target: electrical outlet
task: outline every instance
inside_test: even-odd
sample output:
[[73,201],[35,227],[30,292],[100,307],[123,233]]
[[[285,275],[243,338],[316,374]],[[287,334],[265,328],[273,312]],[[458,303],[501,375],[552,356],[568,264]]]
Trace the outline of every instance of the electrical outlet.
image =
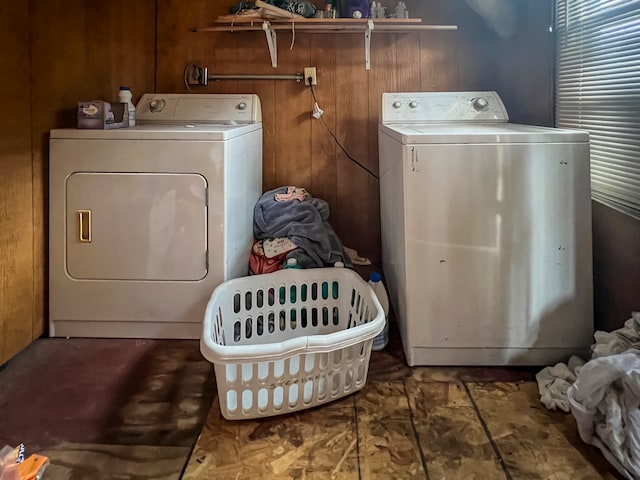
[[[309,86],[310,85],[317,85],[316,68],[317,67],[305,67],[304,70],[304,81],[305,85]],[[311,83],[309,83],[309,78],[311,78]]]

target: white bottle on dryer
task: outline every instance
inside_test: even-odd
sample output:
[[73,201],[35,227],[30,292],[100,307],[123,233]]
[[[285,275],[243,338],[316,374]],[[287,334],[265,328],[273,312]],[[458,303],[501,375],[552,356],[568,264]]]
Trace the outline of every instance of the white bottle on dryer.
[[125,86],[121,86],[119,92],[119,101],[122,103],[126,103],[127,105],[129,124],[130,127],[135,125],[135,116],[136,109],[132,102],[132,93],[130,87]]

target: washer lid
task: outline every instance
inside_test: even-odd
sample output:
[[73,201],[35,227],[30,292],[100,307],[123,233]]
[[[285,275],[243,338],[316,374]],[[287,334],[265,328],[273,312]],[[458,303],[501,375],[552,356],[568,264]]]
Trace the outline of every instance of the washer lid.
[[380,134],[386,134],[396,139],[403,144],[464,144],[507,143],[562,143],[589,142],[589,134],[585,131],[533,126],[508,123],[492,123],[486,124],[478,123],[442,124],[380,124],[379,129]]
[[197,124],[185,123],[177,125],[160,124],[152,125],[137,125],[133,127],[107,130],[91,129],[76,129],[72,128],[51,130],[50,139],[92,139],[115,140],[176,140],[225,141],[258,130],[262,129],[262,123],[255,123],[243,125],[215,124]]

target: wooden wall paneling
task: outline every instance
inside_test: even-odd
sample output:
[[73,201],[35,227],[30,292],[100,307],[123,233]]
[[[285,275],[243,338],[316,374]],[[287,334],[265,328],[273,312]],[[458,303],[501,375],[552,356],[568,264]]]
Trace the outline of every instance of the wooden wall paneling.
[[[156,73],[156,91],[163,93],[186,93],[188,89],[184,86],[183,75],[185,66],[189,63],[205,65],[211,68],[211,63],[217,48],[227,34],[223,33],[196,33],[189,31],[190,28],[210,26],[212,21],[218,16],[226,12],[228,7],[223,3],[206,0],[157,0],[157,30],[156,53],[157,62]],[[207,87],[192,87],[194,93],[213,93],[214,85]]]
[[[61,78],[59,84],[51,86],[42,85],[39,94],[46,95],[47,89],[53,87],[52,91],[67,90],[75,93],[75,98],[71,98],[59,107],[67,111],[73,110],[73,120],[70,114],[70,123],[58,124],[54,121],[44,132],[44,140],[41,159],[47,173],[48,143],[47,130],[50,128],[75,125],[75,105],[79,100],[102,99],[109,101],[118,101],[119,86],[126,85],[132,89],[134,104],[138,101],[142,94],[155,91],[155,33],[156,21],[155,0],[142,0],[134,2],[119,0],[107,2],[75,2],[70,13],[72,19],[76,19],[86,28],[73,34],[84,38],[77,40],[68,39],[67,41],[84,47],[85,51],[75,51],[67,61],[74,63],[81,68],[70,72],[67,78]],[[48,269],[44,268],[41,272],[36,274],[36,279],[46,279]],[[47,192],[47,174],[41,179],[42,191]],[[47,227],[40,236],[45,250]],[[42,201],[45,212],[48,207],[47,194]],[[35,225],[47,225],[46,215]],[[47,290],[44,286],[35,290],[44,294]],[[51,42],[50,33],[42,39]],[[56,15],[55,11],[49,11],[49,18]],[[45,266],[48,260],[38,264]],[[45,252],[43,258],[48,258]],[[40,303],[45,304],[44,298]]]
[[[296,73],[298,70],[290,72],[281,71],[272,67],[265,36],[262,32],[229,33],[221,40],[222,49],[216,49],[212,66],[213,73],[230,74],[244,74],[267,75]],[[214,91],[218,93],[254,93],[259,96],[261,103],[263,123],[263,190],[269,190],[276,187],[275,135],[276,89],[276,82],[271,80],[225,81],[215,82]],[[285,82],[294,88],[300,85],[292,81]],[[278,35],[285,40],[288,34]]]
[[457,59],[456,32],[442,31],[427,31],[420,34],[420,51],[421,55],[420,64],[422,69],[421,76],[421,91],[455,91],[460,90],[459,72]]
[[[396,36],[387,34],[376,35],[374,30],[372,41],[371,57],[372,65],[368,73],[368,95],[369,141],[367,162],[365,165],[374,173],[379,174],[379,167],[378,128],[383,92],[398,91],[397,86],[398,77],[397,64]],[[361,213],[366,216],[367,226],[367,241],[358,247],[374,262],[379,262],[381,249],[380,200],[380,189],[379,180],[370,175],[366,175],[368,196],[367,209]]]
[[[336,50],[336,136],[349,154],[364,165],[369,165],[369,93],[369,75],[364,65],[363,38],[362,34],[342,34],[340,38],[340,44]],[[374,247],[378,240],[370,241],[371,229],[368,222],[369,217],[365,212],[372,208],[369,193],[368,174],[346,157],[342,151],[338,150],[336,159],[337,165],[337,196],[339,208],[332,215],[333,221],[332,225],[344,245],[366,254]]]
[[420,59],[420,34],[416,32],[411,33],[403,33],[395,35],[396,45],[396,91],[401,92],[413,92],[420,91],[421,85],[421,75],[422,71]]
[[119,88],[123,85],[131,87],[134,104],[138,101],[142,94],[155,91],[155,0],[139,0],[135,2],[124,0],[113,0],[108,2],[85,1],[87,27],[85,31],[86,61],[84,81],[87,87],[96,97],[110,101],[117,101]]
[[33,333],[34,303],[33,211],[32,164],[30,137],[30,96],[28,80],[29,74],[29,12],[27,2],[1,2],[0,7],[0,57],[2,61],[2,73],[0,77],[0,89],[4,92],[3,103],[4,114],[0,119],[0,366],[31,342]]
[[[260,97],[263,120],[263,156],[262,160],[263,178],[263,192],[277,187],[276,166],[276,113],[277,109],[276,96],[276,82],[272,81],[256,81],[254,82],[249,82],[248,89],[251,93],[255,93]],[[266,43],[266,39],[262,39],[265,43],[264,50],[254,48],[251,60],[255,68],[248,71],[257,74],[273,74],[274,70],[265,57],[269,58]],[[288,83],[294,88],[300,85],[290,80]]]
[[[33,247],[34,259],[33,272],[34,294],[34,310],[32,338],[36,339],[46,330],[45,325],[47,316],[48,296],[48,214],[49,130],[59,124],[72,127],[75,117],[71,110],[62,98],[53,95],[47,90],[54,85],[62,86],[64,79],[63,62],[55,58],[59,51],[64,50],[63,58],[84,58],[79,48],[83,43],[79,41],[80,29],[84,28],[84,22],[78,19],[75,28],[71,25],[78,9],[79,2],[72,2],[64,8],[58,9],[59,1],[50,6],[40,2],[30,1],[29,8],[31,17],[29,27],[31,40],[30,47],[31,75],[30,81],[33,118],[31,131],[33,179],[33,226],[34,230]],[[68,50],[63,47],[64,40],[71,37],[77,39]],[[60,27],[62,31],[59,36],[55,36],[56,26]],[[53,11],[61,16],[53,20]],[[70,97],[71,91],[67,91],[65,99]],[[79,76],[82,72],[78,69],[74,73]]]
[[34,200],[33,216],[34,232],[34,290],[37,313],[34,319],[34,338],[45,330],[46,312],[48,304],[48,211],[49,131],[54,128],[76,126],[76,105],[79,100],[100,98],[91,94],[90,86],[86,81],[85,15],[84,2],[80,0],[58,0],[43,2],[32,0],[30,4],[31,70],[32,136]]
[[48,148],[49,130],[53,128],[72,127],[76,126],[76,106],[78,101],[90,99],[116,100],[118,87],[125,82],[131,86],[136,97],[147,91],[154,91],[155,47],[155,0],[141,0],[133,6],[124,0],[100,3],[78,0],[67,1],[56,0],[48,2],[30,1],[31,22],[28,29],[31,39],[31,99],[33,107],[32,137],[34,196],[34,262],[35,304],[39,311],[34,319],[34,336],[42,333],[46,294],[47,262],[46,245],[48,209]]
[[[301,187],[310,188],[312,175],[311,158],[311,103],[305,86],[292,81],[275,81],[275,103],[277,107],[275,111],[275,186],[294,185]],[[310,58],[310,40],[308,35],[297,34],[293,48],[290,48],[291,37],[289,33],[278,32],[278,67],[275,74],[290,74],[302,71],[305,66],[309,66]]]
[[[246,74],[255,73],[251,70],[242,70],[240,65],[247,65],[239,53],[240,48],[245,52],[251,50],[254,54],[257,50],[262,54],[264,63],[268,63],[268,51],[265,53],[266,47],[263,33],[256,32],[225,32],[218,35],[213,52],[213,56],[212,61],[205,62],[209,68],[209,74],[223,74],[227,75],[238,74]],[[240,84],[237,80],[213,81],[213,92],[222,94],[233,93],[239,93]],[[209,36],[210,33],[194,34],[200,37]],[[202,38],[196,38],[199,42]],[[262,39],[264,43],[258,43]]]
[[[370,103],[387,85],[385,78],[395,75],[396,91],[495,89],[499,87],[498,74],[499,39],[463,0],[411,0],[406,2],[412,17],[421,17],[424,23],[459,25],[459,31],[374,35],[373,71],[365,71],[362,34],[309,34],[297,32],[295,50],[289,51],[290,33],[278,31],[279,63],[277,70],[270,67],[268,51],[263,33],[186,33],[188,26],[207,26],[218,15],[226,13],[229,5],[205,0],[158,0],[158,89],[165,85],[182,92],[181,77],[185,61],[199,59],[215,73],[265,73],[288,74],[299,72],[306,66],[317,66],[320,83],[317,89],[325,120],[334,130],[349,152],[360,161],[377,167],[377,106]],[[378,193],[370,184],[366,173],[352,163],[324,136],[322,124],[310,118],[311,102],[307,89],[284,81],[264,82],[225,82],[213,84],[207,91],[226,92],[254,91],[261,96],[263,108],[264,145],[264,189],[291,183],[304,183],[314,195],[327,199],[332,208],[331,223],[345,244],[379,257],[378,242],[376,228]],[[396,40],[394,74],[383,70],[376,55],[386,56],[385,48],[377,50],[384,37]],[[520,55],[516,50],[504,54],[511,57],[499,60],[508,66],[512,57]],[[391,10],[397,2],[389,0],[382,2]],[[525,99],[521,105],[524,112],[530,99]],[[539,12],[543,7],[532,7],[532,12]],[[517,83],[518,75],[506,81]],[[531,75],[543,75],[540,68]],[[551,103],[552,98],[537,101]],[[300,42],[309,42],[305,48]]]
[[275,82],[271,81],[263,81],[255,91],[260,98],[262,110],[263,122],[263,157],[262,162],[263,180],[262,185],[263,191],[270,190],[278,186],[276,178],[276,154],[275,131],[276,129],[275,112],[277,108],[275,90]]
[[[311,194],[328,202],[333,218],[333,212],[337,212],[338,207],[336,186],[337,182],[337,175],[336,154],[338,147],[326,127],[335,133],[336,125],[336,50],[340,44],[340,37],[336,35],[317,34],[310,36],[311,53],[310,66],[316,66],[318,83],[314,88],[319,105],[324,111],[322,119],[312,119],[311,156],[312,165]],[[307,87],[309,102],[314,103],[308,86]],[[332,217],[329,222],[334,222]]]
[[[420,43],[418,60],[421,70],[419,91],[455,91],[459,89],[458,50],[457,52],[458,31],[424,31],[419,33]],[[445,25],[450,24],[457,25],[459,20],[458,7],[459,0],[450,2],[444,2],[433,0],[427,0],[413,7],[413,11],[417,13],[425,24]]]

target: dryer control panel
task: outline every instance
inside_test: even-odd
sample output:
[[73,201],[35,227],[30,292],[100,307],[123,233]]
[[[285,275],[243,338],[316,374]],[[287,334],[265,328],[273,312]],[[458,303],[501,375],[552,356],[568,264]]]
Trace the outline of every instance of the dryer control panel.
[[224,124],[229,125],[258,123],[262,121],[260,100],[256,94],[170,94],[152,93],[143,95],[136,107],[136,120],[138,124]]
[[480,92],[425,92],[403,93],[383,93],[382,102],[382,110],[380,119],[382,123],[416,123],[479,122],[508,122],[508,115],[503,103],[498,94],[493,91],[482,91]]

